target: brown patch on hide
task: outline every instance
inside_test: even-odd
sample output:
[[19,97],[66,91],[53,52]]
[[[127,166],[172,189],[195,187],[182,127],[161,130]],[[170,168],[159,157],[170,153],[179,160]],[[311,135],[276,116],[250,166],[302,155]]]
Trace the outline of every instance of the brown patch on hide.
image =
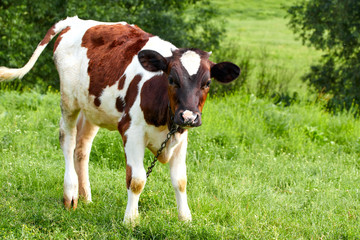
[[125,134],[126,130],[129,128],[131,119],[129,115],[129,112],[135,101],[138,94],[138,85],[141,80],[142,79],[140,75],[136,75],[129,85],[124,101],[125,101],[125,104],[123,109],[124,115],[118,124],[118,129],[123,139],[123,143],[125,147],[125,145],[127,140],[127,138]]
[[[93,94],[97,100],[101,96],[103,89],[116,83],[124,73],[126,69],[131,62],[133,58],[142,48],[147,42],[152,35],[129,25],[115,24],[113,25],[101,25],[95,26],[87,30],[83,37],[81,46],[87,48],[87,56],[89,59],[88,73],[90,77],[89,92],[92,96]],[[123,87],[123,83],[119,83],[119,88]]]
[[183,194],[186,190],[187,180],[185,179],[181,179],[177,181],[179,182],[178,183],[180,192],[183,192]]
[[69,31],[70,29],[70,27],[68,27],[64,29],[57,38],[54,44],[54,47],[53,52],[55,52],[59,44],[62,39],[62,35]]
[[126,105],[125,110],[127,112],[129,112],[130,109],[133,105],[135,101],[138,94],[139,88],[138,90],[138,85],[142,78],[140,75],[136,75],[132,81],[131,82],[127,90],[126,96],[125,97],[125,101]]
[[168,103],[169,101],[167,89],[168,87],[168,83],[166,75],[157,75],[145,82],[141,90],[140,97],[141,97],[140,106],[144,114],[145,121],[149,124],[157,127],[161,126],[166,125],[167,121],[168,111]]
[[209,88],[202,90],[199,95],[200,95],[199,100],[198,108],[201,113],[202,111],[204,106],[209,90]]
[[[123,112],[124,111],[125,103],[124,99],[123,98],[119,96],[118,98],[117,96],[116,103],[116,107],[119,112]],[[124,74],[120,79],[118,85],[118,90],[122,90],[124,86],[126,78],[126,77]]]
[[132,178],[132,170],[131,166],[127,165],[126,166],[126,185],[127,189],[129,189]]
[[118,130],[120,133],[122,137],[123,141],[123,143],[124,147],[125,147],[127,140],[127,136],[125,134],[126,130],[129,128],[131,119],[128,113],[125,113],[125,114],[122,118],[118,124]]
[[142,191],[144,187],[145,183],[145,181],[141,179],[136,178],[132,178],[131,180],[130,187],[131,191],[135,194],[140,194]]
[[207,96],[210,88],[210,86],[206,84],[210,81],[210,76],[207,74],[210,73],[210,66],[209,61],[201,61],[200,69],[199,69],[198,73],[201,77],[200,76],[201,86],[201,91],[199,94],[199,100],[198,109],[202,112]]
[[116,108],[119,112],[123,112],[124,110],[125,103],[123,99],[122,100],[122,96],[121,98],[120,96],[116,98]]
[[126,78],[126,77],[124,74],[120,79],[118,85],[118,90],[122,90],[124,86]]
[[94,105],[98,107],[101,105],[101,102],[99,98],[95,98],[94,101]]

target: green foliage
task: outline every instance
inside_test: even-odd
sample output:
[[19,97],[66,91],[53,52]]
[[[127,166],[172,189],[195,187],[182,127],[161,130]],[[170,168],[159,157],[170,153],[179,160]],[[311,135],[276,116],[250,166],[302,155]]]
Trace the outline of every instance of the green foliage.
[[[261,54],[256,60],[254,56],[254,52],[247,49],[243,49],[238,45],[226,43],[222,45],[221,49],[215,52],[211,59],[215,62],[221,62],[224,58],[228,61],[232,61],[241,67],[241,74],[239,78],[229,84],[221,84],[215,81],[211,84],[210,93],[211,96],[222,97],[244,91],[248,93],[252,93],[261,98],[270,98],[277,104],[284,106],[288,106],[298,100],[298,92],[293,89],[291,94],[289,88],[289,83],[293,79],[295,74],[291,72],[287,68],[271,65],[272,60],[267,49],[262,49]],[[255,78],[256,86],[252,89],[251,82],[252,78]]]
[[[2,0],[0,4],[0,50],[0,66],[15,67],[22,67],[30,57],[37,45],[45,35],[48,29],[56,22],[69,16],[77,15],[81,18],[103,21],[124,21],[136,24],[144,30],[171,42],[180,47],[195,47],[210,51],[218,46],[224,31],[221,24],[212,19],[217,15],[217,10],[211,6],[208,0],[188,0],[184,1],[166,0],[129,0],[123,1],[117,0],[113,1],[93,0],[82,1],[66,0],[45,1],[45,0],[34,1],[26,0],[12,1]],[[18,80],[10,84],[14,89],[35,88],[44,91],[50,86],[58,90],[59,86],[58,77],[52,59],[52,52],[48,50],[42,54],[35,66],[34,70],[28,73],[23,81]],[[10,83],[1,83],[0,88],[7,88]]]
[[327,107],[335,111],[345,109],[349,109],[355,104],[360,104],[360,75],[359,71],[360,63],[360,2],[357,0],[315,0],[313,1],[300,1],[288,9],[290,20],[289,24],[293,31],[302,39],[303,43],[306,43],[325,52],[320,63],[311,67],[311,71],[303,79],[316,89],[317,92],[328,95],[329,99]]
[[231,61],[239,65],[242,71],[239,79],[228,85],[222,85],[213,81],[211,85],[210,92],[211,96],[222,96],[244,90],[257,96],[263,98],[271,98],[275,103],[287,106],[296,101],[309,97],[308,88],[300,79],[308,70],[310,64],[318,60],[320,53],[313,48],[308,48],[295,39],[292,33],[287,26],[287,20],[284,18],[286,14],[286,10],[283,6],[292,4],[294,0],[289,1],[285,0],[267,1],[269,0],[247,1],[240,2],[233,0],[227,0],[225,1],[215,0],[211,2],[220,10],[222,16],[226,16],[226,36],[225,41],[222,41],[220,48],[213,51],[212,59],[214,62]]

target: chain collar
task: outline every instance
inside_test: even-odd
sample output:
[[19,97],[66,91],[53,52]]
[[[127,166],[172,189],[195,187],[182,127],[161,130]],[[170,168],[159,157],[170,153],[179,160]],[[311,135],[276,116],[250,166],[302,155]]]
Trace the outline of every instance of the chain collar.
[[150,166],[148,168],[148,172],[147,170],[146,177],[148,178],[155,164],[158,160],[158,158],[162,152],[164,148],[165,148],[167,143],[170,139],[178,130],[178,126],[175,124],[174,119],[174,115],[173,115],[171,110],[170,105],[168,105],[170,120],[170,124],[171,126],[166,138],[162,143],[156,154],[153,159]]

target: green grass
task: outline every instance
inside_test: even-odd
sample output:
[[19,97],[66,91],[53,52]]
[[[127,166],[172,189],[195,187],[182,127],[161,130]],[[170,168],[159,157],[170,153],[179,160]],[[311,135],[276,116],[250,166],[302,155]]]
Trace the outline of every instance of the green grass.
[[[307,97],[309,88],[299,79],[309,71],[311,65],[317,62],[321,54],[321,52],[303,45],[287,26],[288,20],[286,17],[286,8],[296,1],[292,0],[268,0],[248,1],[228,0],[224,1],[218,0],[212,0],[212,2],[219,10],[226,23],[227,34],[221,48],[225,47],[238,52],[236,59],[231,60],[240,64],[242,59],[246,58],[250,58],[251,62],[251,74],[248,80],[248,84],[251,92],[256,93],[261,72],[265,70],[267,75],[275,75],[278,81],[277,85],[282,84],[286,88],[280,90],[291,93],[295,92],[299,93],[302,97]],[[217,55],[218,49],[213,51],[217,59],[230,60]]]
[[[67,211],[63,209],[61,200],[64,168],[64,163],[58,140],[59,94],[18,93],[5,91],[0,94],[0,237],[5,239],[34,238],[56,239],[69,238],[104,238],[217,239],[268,239],[272,238],[287,239],[319,238],[328,239],[353,239],[360,236],[360,198],[359,185],[360,123],[349,114],[335,116],[324,112],[317,105],[295,104],[286,108],[276,106],[266,100],[258,99],[252,95],[240,94],[221,99],[211,99],[206,103],[203,116],[204,122],[202,127],[191,130],[187,157],[188,175],[188,192],[189,204],[193,214],[193,223],[178,223],[175,197],[170,181],[167,165],[157,164],[140,199],[141,225],[132,230],[121,224],[127,201],[125,182],[125,163],[119,133],[101,130],[95,140],[91,157],[90,170],[93,198],[93,203],[87,205],[81,202],[76,211]],[[150,163],[151,154],[146,152],[146,164]]]

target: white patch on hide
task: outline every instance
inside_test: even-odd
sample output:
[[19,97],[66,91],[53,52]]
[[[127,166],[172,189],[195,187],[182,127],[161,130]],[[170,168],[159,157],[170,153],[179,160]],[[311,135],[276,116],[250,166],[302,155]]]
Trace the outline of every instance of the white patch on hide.
[[193,51],[189,50],[190,51],[185,52],[180,59],[180,60],[182,64],[189,74],[190,76],[195,74],[197,73],[200,66],[200,62],[201,60],[200,55]]

